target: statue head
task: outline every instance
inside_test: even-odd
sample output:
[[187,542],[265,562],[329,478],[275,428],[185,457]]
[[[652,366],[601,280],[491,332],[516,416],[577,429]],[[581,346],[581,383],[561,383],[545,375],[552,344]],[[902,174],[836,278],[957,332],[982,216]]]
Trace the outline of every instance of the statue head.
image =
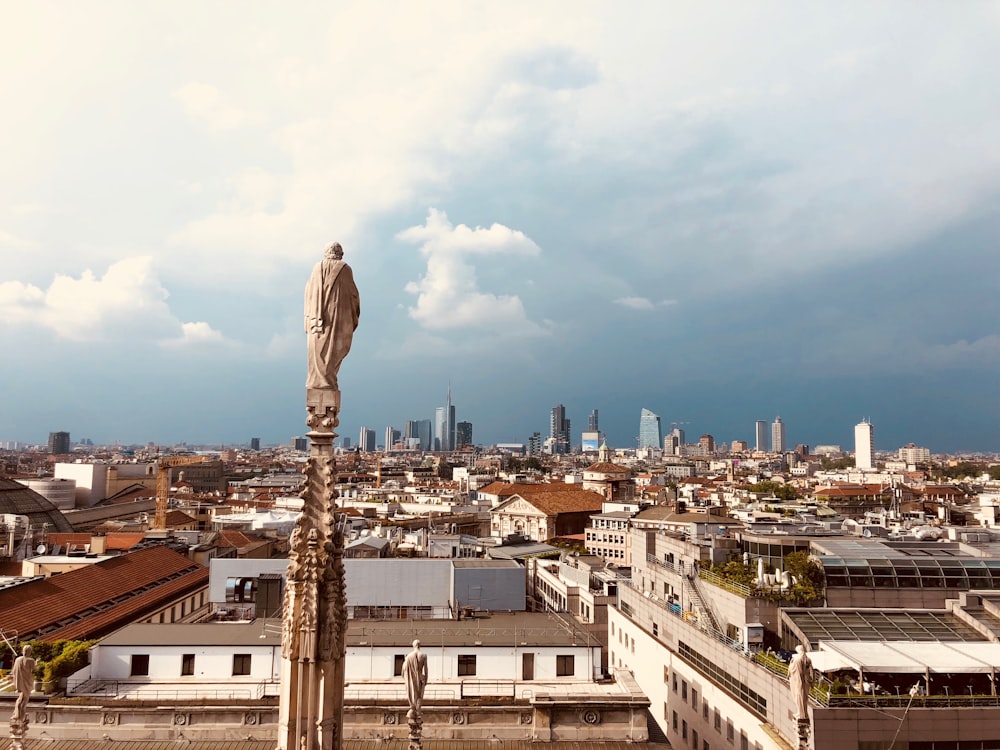
[[33,652],[32,647],[31,645],[25,645],[23,649],[23,656],[27,658],[31,656]]
[[801,655],[805,653],[805,651],[804,647],[800,644],[801,645],[797,645],[795,650],[797,654]]
[[411,643],[414,649],[419,649],[420,644],[420,640],[415,640]]
[[340,260],[343,258],[343,249],[339,242],[334,242],[325,250],[325,257],[329,259]]

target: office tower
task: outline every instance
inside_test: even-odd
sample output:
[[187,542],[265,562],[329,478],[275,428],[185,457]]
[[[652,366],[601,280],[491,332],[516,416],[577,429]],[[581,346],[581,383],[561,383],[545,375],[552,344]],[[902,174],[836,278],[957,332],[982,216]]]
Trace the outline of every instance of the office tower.
[[375,432],[374,430],[363,426],[360,431],[359,440],[359,447],[361,451],[368,452],[374,452],[376,447]]
[[449,382],[445,407],[436,407],[434,425],[434,449],[442,451],[450,451],[455,449],[456,436],[455,408],[451,401],[451,391]]
[[679,445],[677,436],[675,435],[676,429],[664,437],[663,442],[663,449],[665,454],[670,456],[679,455]]
[[431,420],[408,420],[406,425],[405,438],[408,443],[412,440],[417,440],[421,450],[429,451],[434,449],[432,437],[433,435],[433,428]]
[[768,438],[768,423],[764,420],[757,420],[755,424],[755,431],[756,435],[755,446],[755,450],[761,452],[767,452],[769,443]]
[[342,448],[345,450],[349,450],[352,445],[352,441],[350,437],[344,437],[342,440]]
[[565,454],[569,452],[571,431],[570,420],[565,417],[565,408],[561,403],[551,409],[550,420],[550,437],[553,441],[553,453]]
[[855,466],[859,469],[874,469],[874,444],[873,425],[866,419],[855,426]]
[[49,452],[53,454],[68,454],[70,451],[70,432],[57,431],[59,432],[49,432],[48,446]]
[[387,426],[384,435],[384,448],[385,452],[388,452],[394,448],[401,436],[400,431],[395,429],[391,426]]
[[253,437],[250,441],[250,449],[254,451],[260,451],[260,437]]
[[529,437],[528,444],[528,456],[538,455],[541,451],[541,435],[539,432],[535,432]]
[[647,449],[652,448],[659,449],[662,443],[661,418],[650,410],[644,408],[641,410],[639,427],[638,446],[639,449]]
[[714,437],[709,434],[704,434],[699,439],[699,445],[705,455],[712,456],[715,452],[715,444]]
[[598,410],[594,409],[591,413],[588,418],[588,432],[598,432],[599,430]]
[[292,438],[291,443],[293,450],[304,452],[308,450],[308,438],[299,436],[297,436]]
[[456,448],[471,447],[472,445],[472,422],[463,421],[456,424]]
[[785,426],[780,417],[776,417],[775,421],[771,426],[771,451],[775,453],[783,453],[785,450]]

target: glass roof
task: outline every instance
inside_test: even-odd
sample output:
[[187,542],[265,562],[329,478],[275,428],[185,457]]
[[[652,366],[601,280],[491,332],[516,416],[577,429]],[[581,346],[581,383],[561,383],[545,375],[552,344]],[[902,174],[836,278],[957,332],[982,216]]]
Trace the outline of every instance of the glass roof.
[[782,612],[813,645],[822,640],[880,640],[935,641],[985,641],[985,637],[950,613],[942,612],[902,610],[880,610],[790,609]]
[[819,556],[823,568],[827,587],[878,588],[943,588],[961,590],[984,589],[1000,589],[1000,559],[988,559],[965,557],[887,558],[873,559],[844,558],[832,556]]

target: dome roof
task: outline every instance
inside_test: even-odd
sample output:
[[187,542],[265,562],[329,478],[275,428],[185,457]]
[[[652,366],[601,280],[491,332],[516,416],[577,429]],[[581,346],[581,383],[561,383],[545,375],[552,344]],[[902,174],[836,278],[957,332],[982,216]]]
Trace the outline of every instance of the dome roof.
[[8,478],[0,478],[0,514],[11,514],[27,516],[33,528],[40,529],[43,523],[48,524],[48,530],[56,532],[73,532],[72,526],[62,513],[49,501],[41,495],[16,481]]

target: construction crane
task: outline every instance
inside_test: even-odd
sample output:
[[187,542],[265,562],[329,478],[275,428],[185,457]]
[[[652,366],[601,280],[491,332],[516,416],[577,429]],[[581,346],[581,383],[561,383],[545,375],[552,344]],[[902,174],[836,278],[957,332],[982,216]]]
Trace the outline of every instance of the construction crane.
[[207,462],[210,458],[203,456],[177,456],[158,459],[158,467],[154,530],[166,531],[166,522],[168,501],[170,485],[170,470],[175,467]]

